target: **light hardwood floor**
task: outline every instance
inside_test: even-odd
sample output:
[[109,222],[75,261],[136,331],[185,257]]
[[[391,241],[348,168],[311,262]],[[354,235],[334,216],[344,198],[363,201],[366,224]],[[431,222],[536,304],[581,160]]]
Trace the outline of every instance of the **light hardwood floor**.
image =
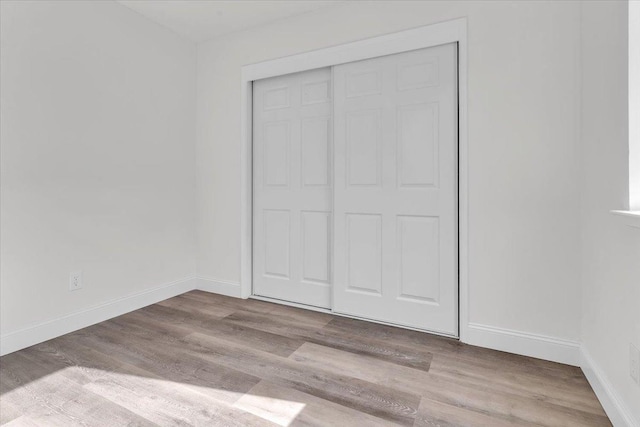
[[181,425],[220,426],[290,425],[355,426],[399,425],[412,426],[603,426],[611,424],[579,368],[523,357],[462,344],[452,339],[253,300],[241,300],[198,291],[194,291],[0,358],[0,424],[8,426],[113,426]]

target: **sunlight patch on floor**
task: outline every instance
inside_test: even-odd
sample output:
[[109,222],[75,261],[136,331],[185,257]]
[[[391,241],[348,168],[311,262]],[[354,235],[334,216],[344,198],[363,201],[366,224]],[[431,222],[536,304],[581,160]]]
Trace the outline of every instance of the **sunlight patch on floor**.
[[306,406],[304,403],[279,399],[269,397],[250,394],[246,394],[236,402],[233,406],[244,411],[248,412],[267,420],[282,426],[289,426],[303,410]]
[[13,398],[20,398],[26,389],[34,389],[47,390],[55,394],[52,384],[59,383],[61,377],[66,377],[67,381],[79,381],[86,390],[95,392],[101,396],[136,413],[141,400],[145,401],[147,406],[157,404],[162,405],[162,396],[170,395],[178,388],[185,388],[213,399],[223,407],[233,408],[250,413],[258,417],[282,426],[289,426],[305,408],[305,403],[269,396],[278,393],[279,387],[272,385],[261,384],[246,392],[239,392],[206,385],[206,380],[202,379],[199,384],[168,380],[146,375],[144,371],[137,372],[135,366],[128,366],[125,372],[109,371],[85,366],[69,366],[29,382],[11,391],[5,392],[2,399],[4,404]]

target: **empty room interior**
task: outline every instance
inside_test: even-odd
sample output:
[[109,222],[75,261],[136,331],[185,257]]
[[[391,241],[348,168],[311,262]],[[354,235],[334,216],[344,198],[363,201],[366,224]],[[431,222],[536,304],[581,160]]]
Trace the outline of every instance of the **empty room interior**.
[[0,0],[0,426],[595,426],[640,427],[640,0],[574,0],[434,1]]

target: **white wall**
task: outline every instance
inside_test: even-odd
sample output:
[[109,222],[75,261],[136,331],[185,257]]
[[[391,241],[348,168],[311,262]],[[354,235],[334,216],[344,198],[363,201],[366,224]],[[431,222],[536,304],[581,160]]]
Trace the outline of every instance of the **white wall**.
[[633,210],[640,211],[640,79],[636,77],[640,75],[640,1],[629,1],[628,39],[636,41],[633,43],[629,43],[629,76],[636,76],[629,79],[629,115],[636,120],[630,120],[629,133],[630,142],[629,163],[630,174],[629,179],[629,209]]
[[469,170],[471,322],[577,341],[580,327],[579,236],[578,132],[579,128],[579,2],[350,2],[198,45],[197,218],[197,272],[201,276],[239,283],[240,150],[240,66],[463,16],[468,17],[469,53]]
[[[121,297],[144,291],[194,274],[194,232],[195,178],[194,171],[196,46],[114,2],[46,1],[26,2],[1,2],[1,193],[1,330],[3,335]],[[69,271],[83,270],[84,289],[68,292]]]
[[628,161],[627,4],[620,2],[595,2],[585,1],[582,12],[582,158],[582,217],[583,285],[582,336],[584,348],[625,406],[632,412],[640,426],[640,387],[634,383],[629,374],[629,343],[634,342],[640,349],[640,229],[629,227],[623,218],[609,214],[609,209],[625,209],[628,204]]

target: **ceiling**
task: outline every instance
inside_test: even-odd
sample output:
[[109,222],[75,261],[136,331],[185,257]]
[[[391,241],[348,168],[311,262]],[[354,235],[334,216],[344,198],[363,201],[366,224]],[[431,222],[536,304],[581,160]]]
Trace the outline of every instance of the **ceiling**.
[[237,0],[233,1],[217,0],[115,0],[119,3],[195,42],[201,42],[234,32],[248,29],[281,19],[301,14],[334,4],[340,1],[266,0]]

